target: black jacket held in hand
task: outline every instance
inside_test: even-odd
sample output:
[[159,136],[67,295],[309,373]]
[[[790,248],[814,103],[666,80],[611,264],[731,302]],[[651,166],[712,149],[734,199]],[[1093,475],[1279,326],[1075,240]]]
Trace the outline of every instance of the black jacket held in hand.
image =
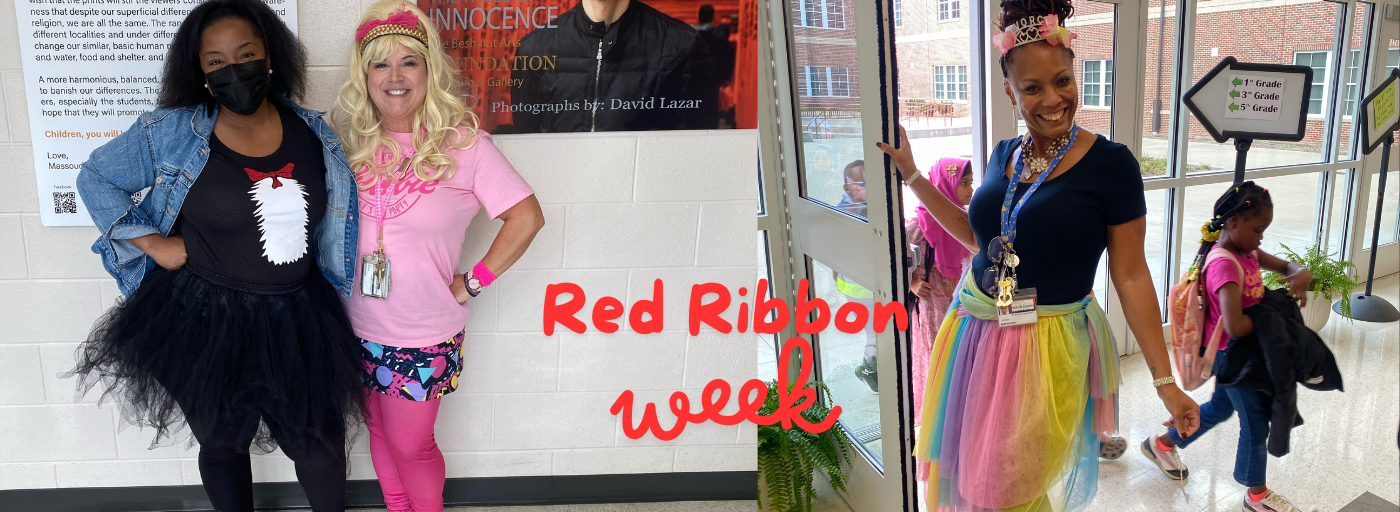
[[1243,310],[1254,322],[1254,333],[1244,337],[1232,339],[1226,353],[1226,362],[1217,378],[1217,385],[1228,387],[1245,387],[1263,390],[1272,396],[1270,426],[1267,447],[1269,454],[1280,457],[1288,453],[1292,427],[1304,424],[1297,408],[1297,383],[1318,391],[1343,390],[1343,381],[1333,353],[1315,332],[1306,327],[1297,306],[1281,290],[1268,290],[1259,304]]
[[515,62],[552,62],[555,66],[526,66],[546,69],[513,69],[511,104],[513,127],[502,127],[502,132],[526,133],[653,130],[713,128],[717,106],[702,89],[711,84],[712,63],[706,43],[693,28],[637,0],[632,0],[623,15],[610,26],[589,20],[580,3],[555,19],[556,28],[540,27],[521,39]]

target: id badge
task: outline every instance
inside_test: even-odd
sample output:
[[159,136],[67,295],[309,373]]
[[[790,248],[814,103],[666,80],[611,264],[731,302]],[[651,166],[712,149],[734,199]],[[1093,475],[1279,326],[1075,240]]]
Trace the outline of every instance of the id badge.
[[362,257],[362,268],[361,272],[362,278],[361,295],[374,298],[386,299],[390,289],[390,263],[381,252],[376,252]]
[[1012,301],[1008,306],[998,307],[998,318],[1000,327],[1005,327],[1032,324],[1038,321],[1037,306],[1037,296],[1035,288],[1026,288],[1016,290]]

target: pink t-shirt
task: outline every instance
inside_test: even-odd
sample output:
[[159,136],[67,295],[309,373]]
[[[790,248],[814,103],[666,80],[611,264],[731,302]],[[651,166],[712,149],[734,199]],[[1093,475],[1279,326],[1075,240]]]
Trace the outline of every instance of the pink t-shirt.
[[[447,151],[456,160],[457,170],[449,179],[424,182],[410,173],[408,178],[390,186],[381,199],[375,187],[359,191],[359,256],[371,254],[377,249],[378,203],[383,202],[385,214],[383,222],[385,254],[390,263],[390,289],[387,300],[360,295],[362,277],[357,259],[354,289],[346,305],[356,336],[388,346],[418,348],[442,343],[463,329],[469,317],[469,306],[458,304],[448,286],[457,272],[466,230],[481,207],[493,219],[534,192],[496,147],[487,133],[478,131],[476,143],[469,149]],[[388,132],[404,149],[412,147],[411,134]]]
[[[1256,251],[1246,256],[1235,255],[1240,264],[1239,268],[1227,257],[1218,258],[1207,266],[1205,274],[1206,289],[1209,303],[1208,317],[1202,341],[1208,341],[1207,337],[1214,331],[1216,325],[1220,320],[1222,311],[1218,294],[1219,289],[1228,283],[1235,283],[1241,287],[1241,308],[1247,308],[1259,303],[1265,291],[1261,274],[1261,269]],[[1228,345],[1229,337],[1227,332],[1226,337],[1220,348],[1224,349]],[[1241,284],[1239,278],[1242,269],[1245,282]]]

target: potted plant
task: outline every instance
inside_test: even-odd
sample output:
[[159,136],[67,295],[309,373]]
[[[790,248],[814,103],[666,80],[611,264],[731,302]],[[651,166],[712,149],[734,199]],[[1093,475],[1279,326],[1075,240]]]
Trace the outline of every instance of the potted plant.
[[[1332,302],[1339,296],[1341,301],[1340,310],[1344,317],[1351,318],[1351,293],[1358,283],[1352,276],[1353,264],[1348,261],[1334,260],[1321,246],[1321,242],[1317,241],[1302,254],[1296,252],[1286,245],[1282,245],[1283,254],[1276,255],[1285,260],[1295,262],[1309,270],[1313,278],[1308,289],[1307,304],[1301,311],[1305,324],[1314,331],[1320,331],[1329,320]],[[1282,288],[1286,285],[1280,281],[1284,276],[1265,270],[1264,281],[1267,288]]]
[[[839,422],[823,433],[811,433],[799,428],[783,429],[780,423],[757,426],[757,464],[760,481],[760,490],[766,489],[768,510],[780,512],[805,512],[811,510],[813,500],[817,494],[813,484],[815,471],[824,471],[835,489],[845,492],[846,476],[841,466],[843,462],[849,466],[850,459],[845,442],[846,432]],[[773,414],[778,408],[778,380],[769,382],[765,403],[759,413],[766,416]],[[820,401],[800,413],[807,422],[818,423],[825,419],[831,409]],[[829,389],[821,382],[813,381],[805,387],[816,390],[818,397],[824,394],[830,399]],[[764,509],[763,493],[759,493],[759,508]]]

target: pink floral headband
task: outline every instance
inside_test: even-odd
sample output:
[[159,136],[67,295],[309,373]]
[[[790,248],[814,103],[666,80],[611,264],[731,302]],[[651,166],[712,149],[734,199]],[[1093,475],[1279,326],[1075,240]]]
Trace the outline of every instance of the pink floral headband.
[[427,46],[427,33],[419,27],[419,17],[408,10],[401,9],[385,18],[368,21],[358,27],[355,38],[362,53],[369,41],[382,36],[396,34],[411,37]]
[[1073,40],[1078,36],[1060,25],[1058,15],[1052,15],[1027,17],[1017,21],[1014,27],[1009,27],[1005,30],[995,32],[992,38],[993,45],[1004,55],[1014,48],[1023,45],[1042,40],[1053,46],[1061,45],[1066,48],[1070,48]]

